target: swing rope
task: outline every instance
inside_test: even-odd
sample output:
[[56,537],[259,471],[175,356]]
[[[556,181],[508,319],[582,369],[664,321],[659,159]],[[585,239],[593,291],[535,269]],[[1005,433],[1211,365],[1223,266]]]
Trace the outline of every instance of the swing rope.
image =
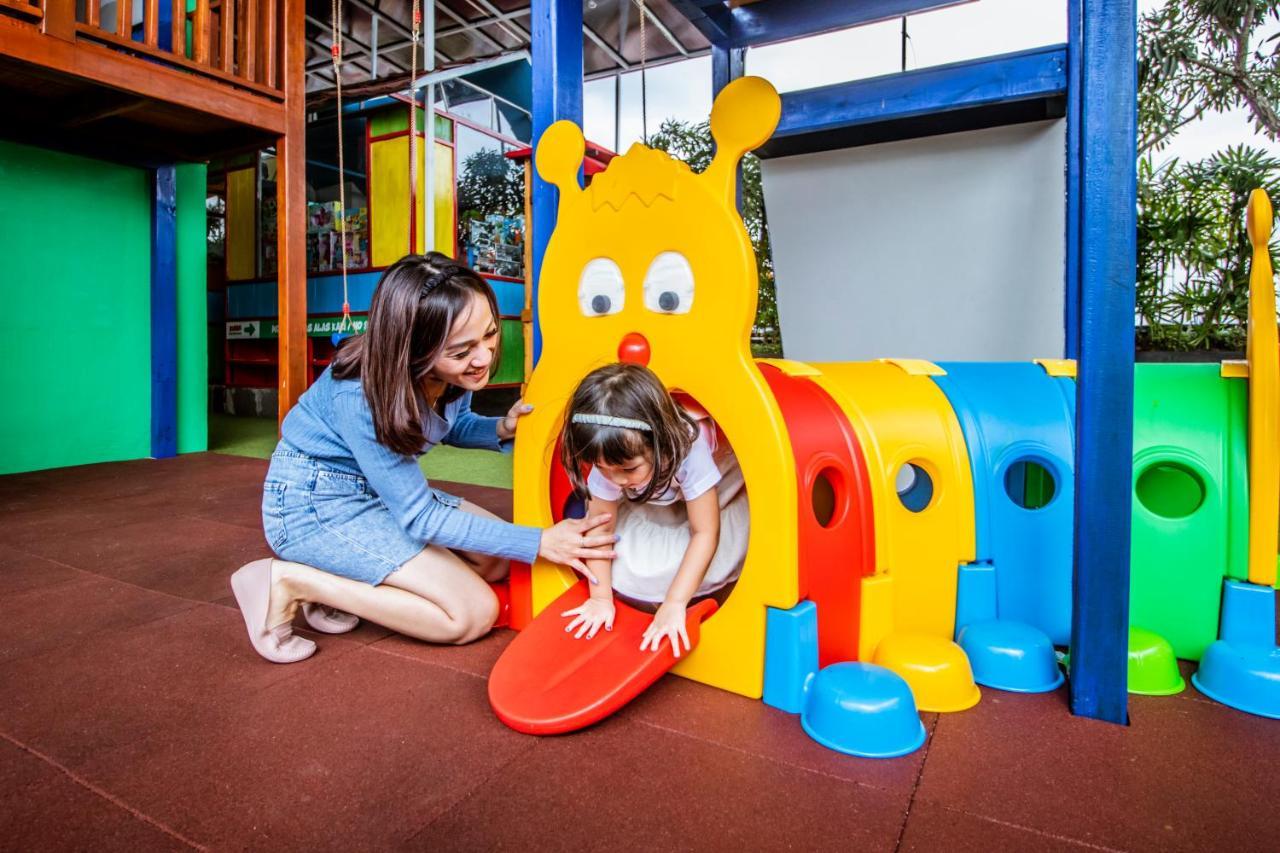
[[411,53],[411,64],[409,94],[410,98],[409,113],[409,187],[410,221],[413,225],[409,232],[409,253],[414,252],[417,226],[416,218],[418,182],[418,154],[416,125],[417,95],[415,86],[419,43],[422,20],[421,0],[414,0],[412,7]]
[[348,238],[346,226],[345,175],[343,136],[343,111],[341,66],[342,58],[343,25],[341,4],[340,0],[331,0],[331,54],[336,88],[337,110],[339,193],[339,209],[337,219],[337,230],[340,236],[343,297],[342,317],[337,331],[333,337],[338,340],[355,329],[351,317],[348,288]]

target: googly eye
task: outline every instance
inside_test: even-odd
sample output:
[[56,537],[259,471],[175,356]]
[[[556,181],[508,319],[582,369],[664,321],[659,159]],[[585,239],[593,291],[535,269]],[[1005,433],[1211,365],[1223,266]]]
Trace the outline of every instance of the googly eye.
[[688,313],[692,306],[694,297],[694,281],[692,269],[686,257],[677,252],[665,252],[655,257],[647,271],[643,287],[645,307],[652,311],[668,314],[679,314]]
[[608,258],[595,258],[585,265],[580,276],[578,293],[580,309],[583,315],[590,317],[605,316],[618,313],[623,309],[625,301],[625,291],[622,273],[617,263]]

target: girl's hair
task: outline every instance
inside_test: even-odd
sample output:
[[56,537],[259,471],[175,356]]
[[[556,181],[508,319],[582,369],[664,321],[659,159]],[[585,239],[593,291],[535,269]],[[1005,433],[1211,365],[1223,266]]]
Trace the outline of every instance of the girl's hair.
[[[436,251],[423,255],[406,255],[385,271],[372,295],[366,331],[343,342],[334,358],[332,372],[336,379],[360,379],[370,409],[377,441],[403,455],[420,454],[424,443],[421,386],[439,355],[456,320],[469,310],[477,294],[486,301],[495,323],[499,317],[495,296],[489,284],[478,274]],[[462,395],[463,390],[450,384],[440,400],[448,403]],[[489,367],[491,375],[499,360],[500,350]]]
[[[652,455],[653,473],[643,493],[631,499],[640,504],[667,491],[678,468],[688,454],[698,428],[691,417],[677,406],[656,374],[641,365],[618,363],[599,368],[586,376],[573,393],[566,416],[561,445],[561,461],[577,496],[585,500],[589,493],[581,466],[599,463],[620,465],[647,451]],[[603,415],[640,421],[651,427],[648,431],[590,423],[574,423],[574,414]]]

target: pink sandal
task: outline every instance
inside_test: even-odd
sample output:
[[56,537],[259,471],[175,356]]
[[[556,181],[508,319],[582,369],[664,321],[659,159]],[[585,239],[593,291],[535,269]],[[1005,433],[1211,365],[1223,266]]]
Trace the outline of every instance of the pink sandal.
[[234,596],[244,619],[251,643],[256,651],[264,658],[275,663],[293,663],[310,657],[316,651],[316,644],[309,639],[293,636],[291,623],[287,622],[271,628],[265,626],[269,604],[271,585],[271,559],[262,559],[247,564],[232,574],[230,581]]
[[303,603],[302,608],[305,621],[313,629],[319,632],[329,634],[343,634],[353,630],[359,625],[359,618],[354,615],[329,606],[311,603]]

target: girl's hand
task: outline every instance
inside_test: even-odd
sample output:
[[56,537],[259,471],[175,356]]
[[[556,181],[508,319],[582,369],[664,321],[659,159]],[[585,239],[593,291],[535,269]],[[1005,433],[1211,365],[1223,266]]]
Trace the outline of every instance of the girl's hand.
[[664,637],[670,639],[674,656],[678,659],[681,655],[680,641],[683,640],[685,652],[690,650],[691,646],[686,627],[686,605],[680,602],[664,601],[655,614],[653,620],[642,636],[641,651],[648,649],[657,652]]
[[576,617],[564,628],[567,633],[577,628],[575,639],[585,638],[590,639],[594,637],[602,626],[608,631],[612,630],[615,613],[615,607],[612,597],[607,599],[590,597],[580,606],[561,613],[562,617]]
[[505,441],[514,437],[519,417],[527,414],[533,411],[533,406],[525,403],[521,400],[517,400],[508,413],[498,424],[497,428],[498,438]]
[[586,519],[565,519],[552,527],[542,530],[539,556],[552,562],[568,566],[587,577],[592,584],[598,584],[598,580],[583,561],[587,559],[613,560],[616,555],[611,547],[619,538],[612,533],[597,533],[588,535],[590,531],[610,522],[613,517],[609,514],[602,514]]

